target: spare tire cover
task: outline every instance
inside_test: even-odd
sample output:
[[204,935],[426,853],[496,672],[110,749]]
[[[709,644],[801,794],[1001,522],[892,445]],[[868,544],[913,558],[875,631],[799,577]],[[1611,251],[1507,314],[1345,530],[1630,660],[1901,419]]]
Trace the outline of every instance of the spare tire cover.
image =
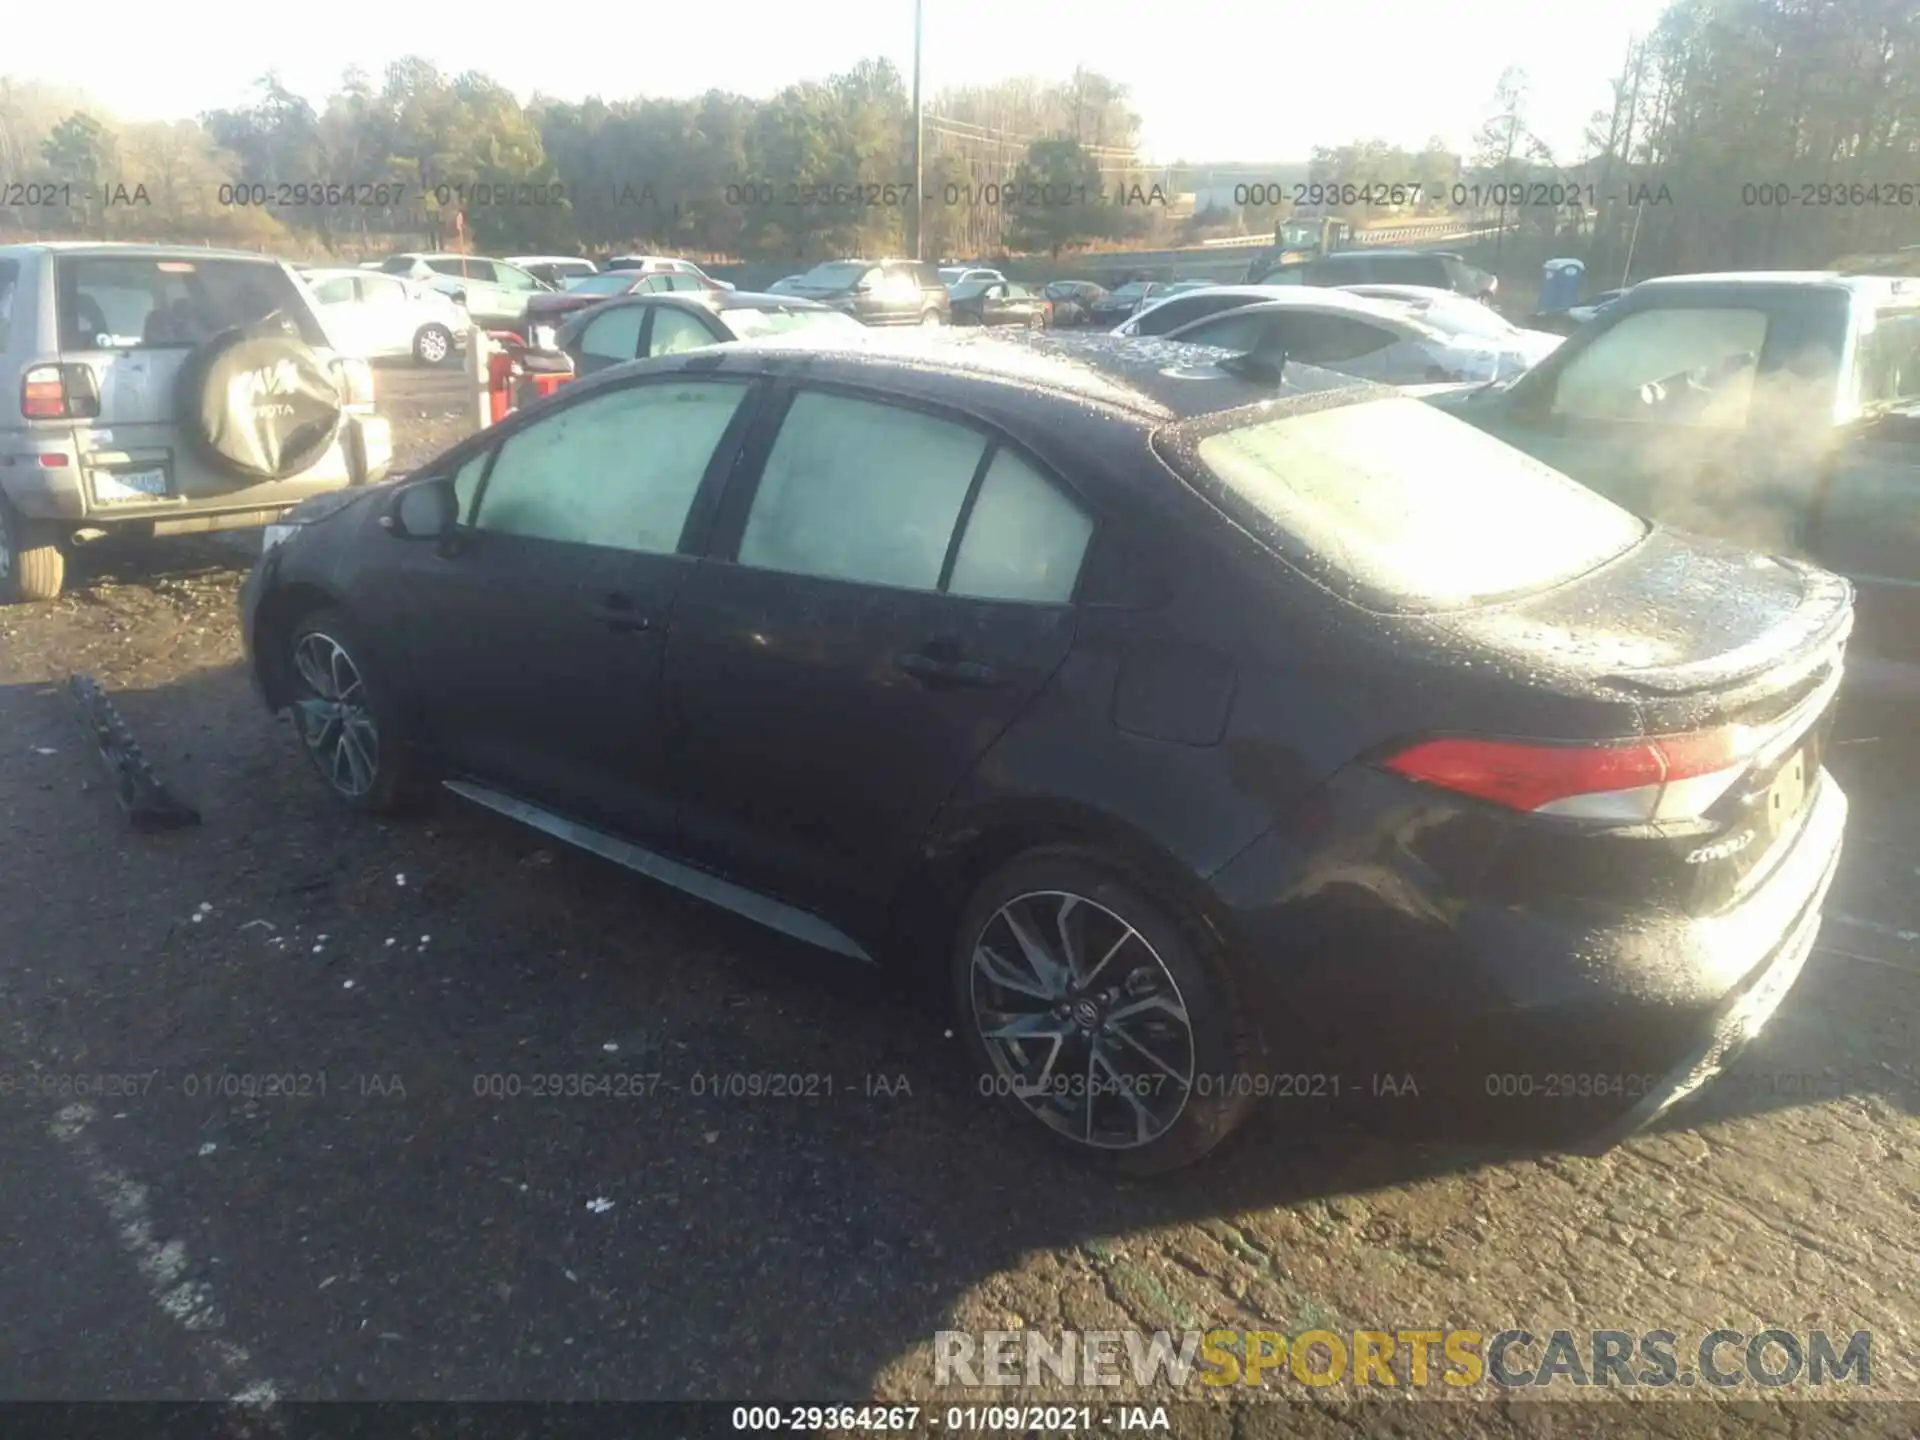
[[297,338],[278,328],[239,327],[217,335],[186,357],[176,379],[178,419],[186,439],[219,469],[247,482],[292,478],[318,462],[334,441],[343,420],[343,398],[327,362]]

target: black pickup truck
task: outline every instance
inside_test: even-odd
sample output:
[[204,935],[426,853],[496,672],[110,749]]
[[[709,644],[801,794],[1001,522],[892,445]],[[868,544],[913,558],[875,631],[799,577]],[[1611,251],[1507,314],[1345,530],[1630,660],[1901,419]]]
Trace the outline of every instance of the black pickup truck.
[[1810,560],[1848,577],[1858,589],[1856,630],[1849,648],[1850,691],[1900,701],[1906,717],[1920,716],[1920,280],[1813,272],[1674,276],[1641,282],[1535,367],[1507,384],[1431,392],[1426,398],[1653,520]]

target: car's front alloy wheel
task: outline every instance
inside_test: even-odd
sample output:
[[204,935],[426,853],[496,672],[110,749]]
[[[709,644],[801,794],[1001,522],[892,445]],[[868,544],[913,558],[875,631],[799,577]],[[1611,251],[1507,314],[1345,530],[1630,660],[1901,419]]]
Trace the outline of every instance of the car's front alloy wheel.
[[397,809],[415,793],[409,755],[376,679],[367,668],[366,653],[344,615],[325,610],[308,616],[292,631],[288,652],[292,715],[305,752],[325,782],[339,798],[359,808],[380,812]]
[[1246,1045],[1225,963],[1201,927],[1178,920],[1179,909],[1156,900],[1119,865],[1066,848],[1031,851],[983,882],[963,918],[954,958],[955,999],[980,1071],[982,1092],[1001,1098],[1082,1156],[1140,1174],[1174,1168],[1199,1158],[1228,1135],[1245,1112],[1247,1087],[1223,1078],[1246,1069]]
[[339,641],[324,633],[315,630],[301,635],[293,653],[302,692],[293,707],[302,740],[326,780],[343,798],[360,799],[371,793],[378,778],[380,755],[379,729],[366,687],[355,661]]

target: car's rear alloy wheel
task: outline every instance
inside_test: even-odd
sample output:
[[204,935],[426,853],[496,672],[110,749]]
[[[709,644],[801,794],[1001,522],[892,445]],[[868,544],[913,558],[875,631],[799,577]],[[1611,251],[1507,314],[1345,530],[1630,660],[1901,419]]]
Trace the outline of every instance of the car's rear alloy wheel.
[[319,610],[295,627],[289,646],[292,692],[291,711],[305,751],[324,780],[337,796],[358,808],[379,812],[393,811],[417,795],[410,755],[392,720],[376,678],[368,673],[361,646],[344,614]]
[[420,364],[430,366],[446,363],[453,351],[453,336],[448,328],[438,324],[429,324],[422,327],[415,336],[413,348],[415,358]]
[[1197,1159],[1229,1134],[1244,1113],[1246,1087],[1224,1079],[1244,1068],[1244,1042],[1223,963],[1204,936],[1100,859],[1062,848],[1030,852],[985,882],[968,908],[955,961],[956,996],[981,1073],[981,1089],[1008,1101],[1080,1154],[1137,1174],[1171,1169]]

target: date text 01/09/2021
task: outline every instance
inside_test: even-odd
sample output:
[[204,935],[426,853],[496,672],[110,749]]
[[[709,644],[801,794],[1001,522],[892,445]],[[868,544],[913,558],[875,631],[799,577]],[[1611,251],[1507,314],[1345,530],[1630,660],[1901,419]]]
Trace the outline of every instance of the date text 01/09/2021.
[[1055,1433],[1103,1433],[1115,1431],[1168,1432],[1170,1426],[1165,1406],[1129,1405],[1095,1407],[1070,1405],[962,1405],[928,1408],[917,1405],[747,1406],[734,1406],[730,1422],[735,1432],[923,1433],[942,1430],[960,1433],[1008,1434]]

